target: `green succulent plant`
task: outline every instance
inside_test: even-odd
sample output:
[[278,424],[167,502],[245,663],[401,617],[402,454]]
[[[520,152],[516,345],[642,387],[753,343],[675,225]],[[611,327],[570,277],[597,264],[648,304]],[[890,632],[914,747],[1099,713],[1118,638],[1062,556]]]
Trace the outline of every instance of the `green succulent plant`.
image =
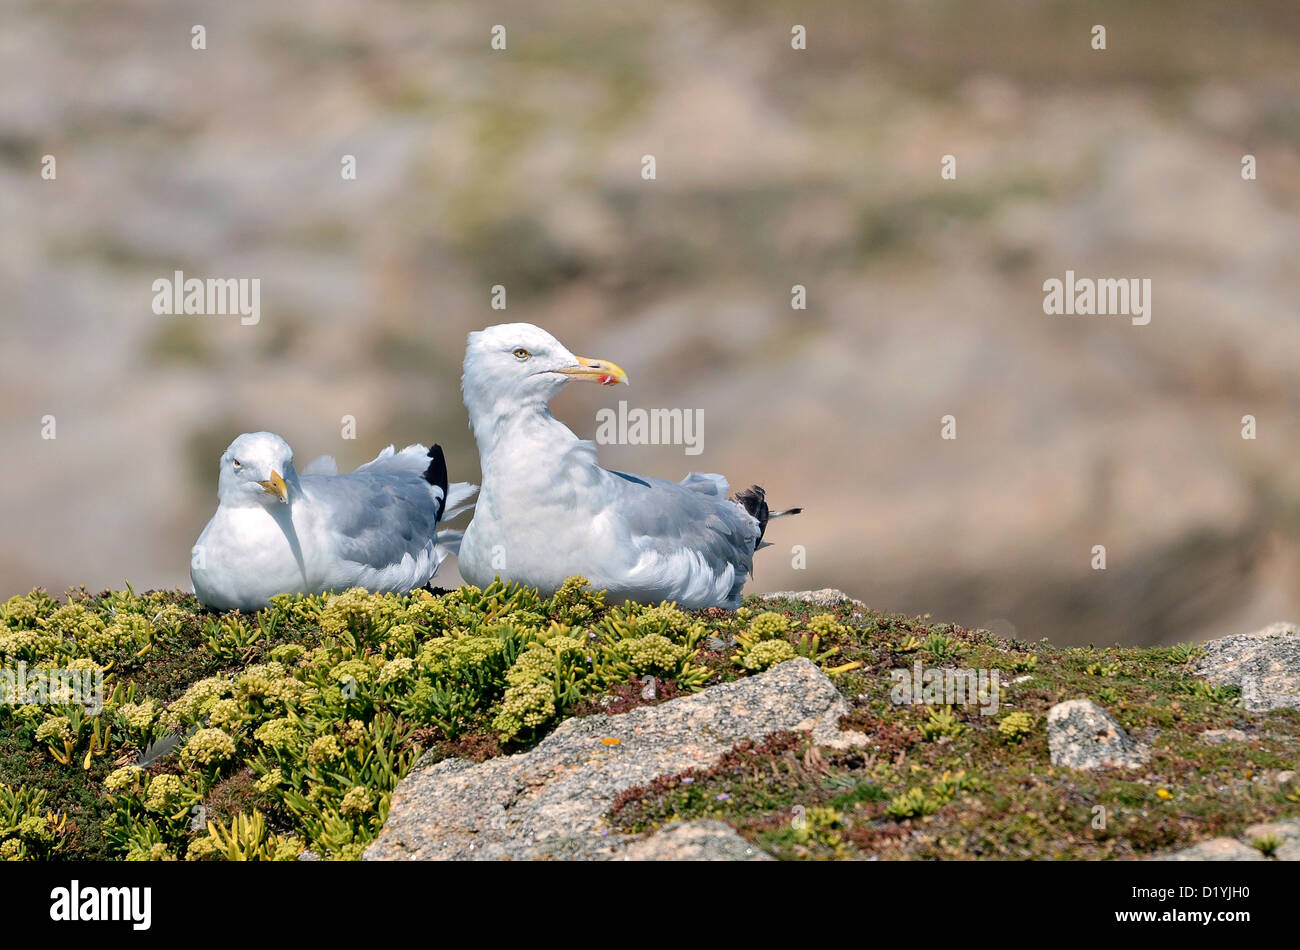
[[1034,716],[1025,712],[1018,711],[1009,713],[999,722],[998,731],[1004,742],[1011,743],[1019,743],[1034,732],[1036,721]]
[[965,732],[967,727],[953,712],[950,707],[945,706],[929,709],[926,717],[917,727],[923,738],[928,741],[935,741],[941,738],[954,738]]

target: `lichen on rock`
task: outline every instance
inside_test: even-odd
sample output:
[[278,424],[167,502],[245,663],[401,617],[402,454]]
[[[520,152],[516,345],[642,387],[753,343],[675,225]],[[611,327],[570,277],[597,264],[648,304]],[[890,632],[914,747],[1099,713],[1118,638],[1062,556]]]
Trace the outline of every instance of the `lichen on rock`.
[[1053,705],[1047,716],[1049,745],[1052,764],[1075,769],[1094,769],[1102,767],[1134,767],[1145,761],[1147,755],[1110,714],[1087,699],[1075,699]]

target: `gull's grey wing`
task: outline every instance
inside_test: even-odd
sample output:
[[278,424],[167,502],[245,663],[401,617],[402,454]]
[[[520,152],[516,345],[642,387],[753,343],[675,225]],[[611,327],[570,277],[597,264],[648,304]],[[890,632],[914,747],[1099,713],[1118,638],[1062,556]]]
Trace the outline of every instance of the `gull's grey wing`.
[[308,463],[306,467],[301,471],[300,475],[338,475],[338,468],[336,460],[332,456],[326,455],[322,455]]
[[630,532],[632,542],[640,552],[653,552],[669,558],[689,550],[720,573],[730,564],[741,581],[751,573],[753,556],[760,532],[758,522],[742,508],[727,498],[727,482],[722,476],[693,473],[679,483],[657,478],[610,471],[614,477],[616,510]]
[[406,554],[417,560],[422,556],[430,557],[434,548],[437,519],[443,502],[430,491],[430,485],[415,473],[380,469],[335,476],[302,476],[300,480],[304,491],[319,511],[329,534],[333,551],[337,556],[360,565],[380,569],[401,563]]

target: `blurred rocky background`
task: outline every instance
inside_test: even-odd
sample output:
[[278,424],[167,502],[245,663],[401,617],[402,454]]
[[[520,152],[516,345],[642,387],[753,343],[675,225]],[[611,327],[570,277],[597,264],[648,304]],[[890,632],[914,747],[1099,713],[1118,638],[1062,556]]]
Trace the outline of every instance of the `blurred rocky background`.
[[[805,504],[804,516],[774,525],[751,591],[839,586],[880,609],[915,612],[1054,642],[1151,643],[1234,633],[1300,614],[1300,218],[1300,8],[1293,0],[1094,2],[914,0],[835,2],[301,2],[5,2],[0,16],[0,300],[4,369],[0,381],[0,594],[74,586],[188,586],[188,550],[215,505],[217,457],[236,433],[265,427],[285,435],[304,461],[328,452],[350,467],[392,442],[442,441],[455,479],[479,475],[457,384],[466,331],[506,319],[538,322],[580,353],[617,360],[631,373],[631,389],[570,388],[555,413],[589,438],[601,405],[703,409],[704,454],[672,446],[606,446],[607,465],[675,478],[695,468],[765,485],[775,505]],[[1044,316],[1042,282],[1072,269],[1079,275],[1152,279],[1153,320]],[[151,283],[180,269],[188,276],[261,278],[261,324],[241,327],[238,317],[154,315]],[[940,180],[940,156],[957,155],[957,181]],[[507,286],[508,311],[490,309],[490,286]],[[790,309],[793,284],[807,286],[808,310]],[[792,24],[807,27],[808,50],[791,50]],[[641,180],[641,155],[657,157],[657,181]],[[1091,569],[1092,545],[1107,545],[1108,570]],[[1090,27],[1106,25],[1108,50],[1090,48]],[[507,50],[489,48],[492,25],[507,26]],[[1259,180],[1240,177],[1244,153],[1257,156]],[[957,441],[939,439],[944,414],[957,417]],[[342,155],[357,156],[357,180],[340,178]],[[57,181],[40,179],[43,155],[57,157]],[[1242,415],[1258,418],[1258,439],[1241,439]],[[205,25],[207,50],[190,49],[192,25]],[[356,441],[340,438],[343,415],[356,416]],[[43,415],[57,417],[57,439],[41,439]],[[791,546],[807,548],[806,570],[791,568]]]

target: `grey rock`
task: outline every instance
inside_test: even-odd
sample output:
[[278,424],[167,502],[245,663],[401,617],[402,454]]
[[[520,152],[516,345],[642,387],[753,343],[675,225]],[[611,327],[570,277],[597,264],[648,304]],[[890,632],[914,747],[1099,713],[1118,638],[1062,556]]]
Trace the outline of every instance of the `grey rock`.
[[1231,729],[1213,729],[1202,732],[1199,736],[1200,741],[1210,744],[1220,744],[1228,742],[1238,742],[1247,741],[1248,737],[1246,733],[1241,730],[1233,728]]
[[838,589],[830,588],[816,590],[778,592],[760,595],[760,599],[765,600],[785,599],[812,604],[816,606],[834,608],[847,601],[863,608],[868,608],[864,602],[850,596]]
[[1273,859],[1284,861],[1300,861],[1300,819],[1287,819],[1253,825],[1244,830],[1239,839],[1219,838],[1200,843],[1187,849],[1154,858],[1162,861],[1239,860],[1249,861],[1270,859],[1256,846],[1256,842],[1272,839],[1278,843],[1272,855]]
[[610,833],[603,817],[621,791],[691,768],[706,768],[742,740],[755,740],[782,730],[811,732],[817,743],[841,748],[867,743],[864,734],[839,730],[838,719],[849,710],[847,703],[819,668],[805,658],[794,658],[762,674],[619,715],[600,714],[566,720],[532,750],[475,764],[457,758],[418,766],[397,786],[384,830],[364,854],[364,859],[454,859],[603,858],[628,842]]
[[1250,826],[1243,832],[1242,839],[1249,843],[1272,839],[1279,843],[1271,856],[1277,860],[1288,861],[1300,860],[1300,819],[1286,819]]
[[1157,857],[1152,859],[1159,861],[1256,861],[1267,860],[1258,850],[1235,839],[1226,837],[1208,840],[1186,849]]
[[1204,655],[1195,662],[1194,671],[1215,685],[1236,685],[1242,689],[1243,706],[1252,712],[1291,707],[1300,707],[1300,628],[1291,623],[1275,623],[1254,633],[1224,637],[1203,644]]
[[669,824],[655,834],[617,846],[609,856],[609,860],[648,861],[757,861],[774,860],[770,855],[744,839],[725,822],[709,820]]
[[1300,838],[1293,837],[1283,841],[1276,850],[1273,855],[1274,859],[1282,861],[1300,861]]
[[1128,735],[1114,718],[1102,708],[1086,699],[1076,699],[1057,704],[1048,711],[1047,722],[1050,758],[1053,765],[1077,769],[1094,769],[1105,766],[1130,767],[1142,764],[1147,754]]

